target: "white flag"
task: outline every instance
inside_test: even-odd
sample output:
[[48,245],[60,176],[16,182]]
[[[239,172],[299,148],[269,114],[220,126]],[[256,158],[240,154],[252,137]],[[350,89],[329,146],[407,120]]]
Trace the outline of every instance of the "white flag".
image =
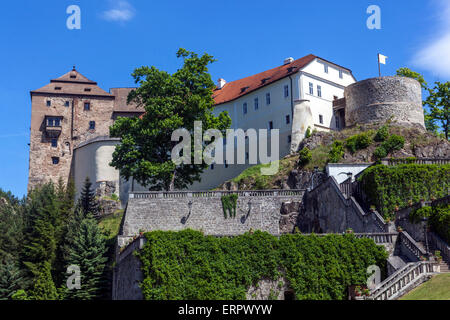
[[378,54],[378,57],[379,63],[384,64],[386,64],[386,60],[388,57],[381,54]]

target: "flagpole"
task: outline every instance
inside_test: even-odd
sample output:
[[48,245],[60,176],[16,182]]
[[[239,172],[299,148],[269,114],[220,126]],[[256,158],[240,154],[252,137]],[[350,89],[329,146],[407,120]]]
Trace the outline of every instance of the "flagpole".
[[379,53],[377,54],[378,58],[378,62],[379,76],[381,79],[381,73],[380,58],[380,54]]

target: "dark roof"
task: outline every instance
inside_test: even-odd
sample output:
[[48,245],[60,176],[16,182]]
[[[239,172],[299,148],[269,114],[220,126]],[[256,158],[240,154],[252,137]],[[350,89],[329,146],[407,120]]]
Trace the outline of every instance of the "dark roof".
[[69,72],[58,78],[50,80],[50,83],[43,87],[33,91],[31,91],[31,94],[40,94],[38,93],[48,94],[65,95],[63,94],[72,95],[95,96],[101,96],[110,97],[114,98],[115,97],[97,86],[97,83],[87,78],[74,69]]

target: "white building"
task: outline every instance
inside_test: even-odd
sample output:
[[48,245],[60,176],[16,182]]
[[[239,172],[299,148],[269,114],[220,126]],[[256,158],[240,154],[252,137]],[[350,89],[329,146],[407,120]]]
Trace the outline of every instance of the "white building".
[[[248,77],[227,83],[224,79],[219,79],[214,95],[216,104],[215,113],[228,112],[232,120],[231,129],[279,129],[280,134],[279,143],[280,159],[292,151],[296,151],[308,128],[325,131],[340,129],[343,125],[333,111],[333,101],[344,97],[344,88],[356,81],[350,69],[343,67],[314,55],[309,55],[297,60],[290,58],[285,59],[283,65]],[[202,181],[193,185],[192,190],[205,190],[214,188],[226,181],[235,177],[250,165],[246,161],[247,165],[216,164],[207,169],[202,176]],[[247,146],[246,160],[250,157]]]

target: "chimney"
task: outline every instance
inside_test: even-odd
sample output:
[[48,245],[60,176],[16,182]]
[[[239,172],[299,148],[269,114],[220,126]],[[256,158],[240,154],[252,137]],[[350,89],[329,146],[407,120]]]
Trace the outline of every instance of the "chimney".
[[217,88],[220,89],[221,89],[225,86],[226,82],[224,79],[220,78],[218,80]]
[[295,60],[291,57],[287,57],[289,58],[285,58],[284,61],[284,65],[286,65],[291,63]]

